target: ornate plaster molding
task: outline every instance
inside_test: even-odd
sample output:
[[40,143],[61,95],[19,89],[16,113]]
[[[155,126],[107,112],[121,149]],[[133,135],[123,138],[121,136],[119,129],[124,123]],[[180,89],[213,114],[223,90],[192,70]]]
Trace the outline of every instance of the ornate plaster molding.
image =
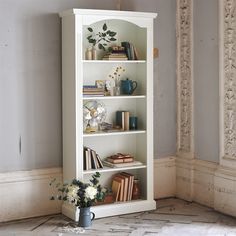
[[177,74],[178,114],[178,152],[185,153],[191,153],[193,148],[193,100],[193,84],[192,51],[192,0],[177,0],[177,14],[176,18],[177,26],[176,24],[177,30]]
[[223,70],[222,77],[221,86],[223,86],[223,91],[222,95],[223,103],[223,107],[220,112],[223,112],[223,118],[222,123],[223,129],[222,133],[223,137],[223,158],[236,160],[236,0],[224,0],[223,10],[222,15],[224,19],[221,19],[223,28],[223,37],[221,42],[223,49],[221,56],[223,65],[221,65]]

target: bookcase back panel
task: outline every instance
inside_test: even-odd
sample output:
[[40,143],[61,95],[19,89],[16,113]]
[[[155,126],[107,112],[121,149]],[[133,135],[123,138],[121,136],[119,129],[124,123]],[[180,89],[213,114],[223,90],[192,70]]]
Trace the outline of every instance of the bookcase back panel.
[[126,80],[127,78],[133,81],[137,81],[137,88],[134,93],[134,94],[141,95],[146,95],[146,63],[119,63],[115,62],[113,63],[109,63],[109,64],[105,62],[103,64],[102,62],[98,63],[94,62],[95,63],[86,63],[85,61],[83,69],[84,75],[83,85],[95,85],[97,80],[102,80],[105,84],[105,81],[110,81],[110,82],[114,87],[115,80],[114,71],[115,73],[117,67],[122,68],[122,72],[120,74],[119,79],[122,80]]
[[[124,99],[105,100],[101,100],[97,102],[102,103],[103,103],[106,109],[107,113],[105,121],[114,125],[116,125],[116,112],[119,111],[129,111],[129,115],[132,116],[137,116],[138,118],[138,129],[145,129],[146,127],[146,109],[145,103],[146,99],[145,98],[143,99],[130,99],[122,100]],[[87,102],[90,102],[90,100],[88,101],[84,101],[85,106]]]
[[[93,39],[94,39],[98,38],[96,34],[100,34],[106,32],[102,29],[105,23],[107,27],[107,30],[109,30],[116,33],[116,34],[113,38],[117,39],[114,41],[107,42],[107,46],[105,46],[106,50],[109,47],[116,45],[120,45],[122,41],[123,42],[129,42],[133,44],[138,52],[139,58],[141,60],[145,60],[146,58],[146,49],[147,47],[146,42],[147,36],[147,32],[146,28],[142,28],[136,25],[126,21],[114,19],[115,20],[109,20],[99,21],[93,24],[89,25],[84,25],[83,28],[83,47],[84,51],[83,55],[85,60],[85,52],[87,48],[92,46],[92,44],[88,42],[88,38],[91,34]],[[98,58],[102,58],[105,54],[105,51],[101,50],[98,50],[97,54]],[[92,28],[93,32],[89,32],[88,28]]]
[[[113,155],[117,153],[127,153],[133,155],[135,159],[142,161],[145,165],[146,161],[146,156],[145,152],[147,147],[145,141],[146,134],[138,134],[134,135],[130,134],[130,135],[109,136],[105,136],[97,138],[95,137],[88,137],[84,138],[83,142],[84,146],[86,146],[96,151],[98,155],[99,155],[101,159],[104,159],[109,156]],[[143,141],[141,151],[137,148],[137,141],[141,142],[142,141]]]

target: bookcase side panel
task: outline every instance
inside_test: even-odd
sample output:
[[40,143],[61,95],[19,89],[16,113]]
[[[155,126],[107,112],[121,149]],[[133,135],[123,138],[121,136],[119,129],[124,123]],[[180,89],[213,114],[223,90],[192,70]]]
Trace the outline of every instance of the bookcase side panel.
[[75,54],[76,54],[75,45],[75,33],[75,21],[74,16],[67,16],[62,19],[62,92],[63,128],[63,174],[64,180],[68,180],[73,179],[76,175],[77,169],[75,163],[77,162],[76,157],[76,92],[75,87],[76,83],[75,79],[76,75]]

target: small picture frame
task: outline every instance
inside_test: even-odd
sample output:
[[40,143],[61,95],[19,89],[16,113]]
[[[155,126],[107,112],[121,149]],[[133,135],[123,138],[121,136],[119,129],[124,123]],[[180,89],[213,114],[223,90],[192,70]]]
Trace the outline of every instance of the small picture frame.
[[105,82],[107,81],[103,80],[97,80],[96,79],[95,84],[97,87],[97,88],[101,88],[105,89]]

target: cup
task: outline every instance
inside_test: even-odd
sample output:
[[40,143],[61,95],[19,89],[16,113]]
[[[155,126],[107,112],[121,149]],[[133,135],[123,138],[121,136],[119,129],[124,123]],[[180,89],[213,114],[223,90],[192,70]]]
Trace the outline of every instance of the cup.
[[129,119],[129,126],[130,130],[137,130],[138,128],[138,117],[134,116],[131,116]]

